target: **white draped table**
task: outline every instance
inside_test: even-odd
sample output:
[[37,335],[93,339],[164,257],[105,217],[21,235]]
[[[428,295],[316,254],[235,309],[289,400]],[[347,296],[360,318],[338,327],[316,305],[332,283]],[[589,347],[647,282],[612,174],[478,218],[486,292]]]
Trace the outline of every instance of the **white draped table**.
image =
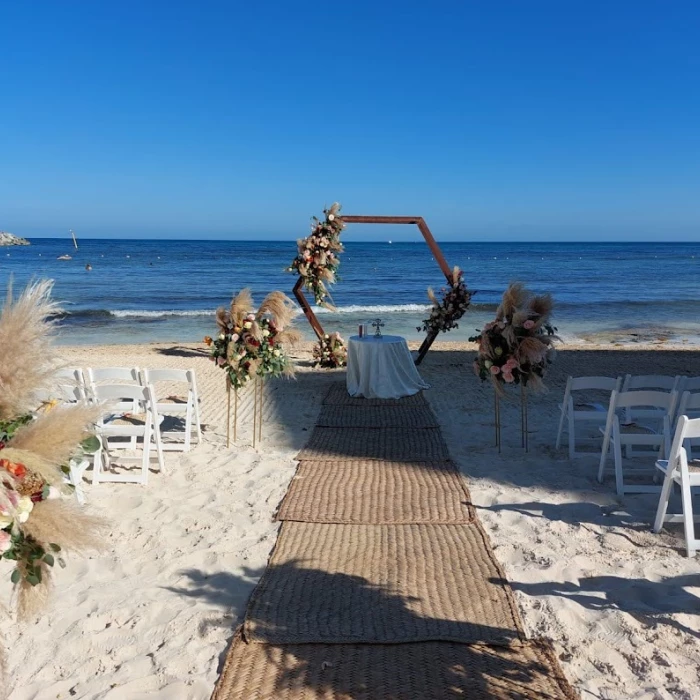
[[404,338],[399,336],[353,336],[349,338],[347,365],[347,389],[350,396],[370,398],[398,398],[415,394],[422,389],[429,388],[419,374]]

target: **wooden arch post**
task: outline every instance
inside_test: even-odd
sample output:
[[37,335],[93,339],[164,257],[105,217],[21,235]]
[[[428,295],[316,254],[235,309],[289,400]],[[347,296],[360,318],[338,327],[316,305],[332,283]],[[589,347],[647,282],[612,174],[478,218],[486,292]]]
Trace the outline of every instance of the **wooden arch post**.
[[[389,224],[412,224],[417,225],[431,252],[447,280],[448,284],[452,284],[452,271],[444,257],[439,246],[426,223],[422,217],[378,216],[362,216],[344,215],[339,217],[346,223]],[[324,337],[325,331],[303,293],[303,280],[300,276],[292,290],[312,328],[320,340]],[[437,333],[428,333],[421,346],[415,361],[416,365],[420,364],[438,335]]]

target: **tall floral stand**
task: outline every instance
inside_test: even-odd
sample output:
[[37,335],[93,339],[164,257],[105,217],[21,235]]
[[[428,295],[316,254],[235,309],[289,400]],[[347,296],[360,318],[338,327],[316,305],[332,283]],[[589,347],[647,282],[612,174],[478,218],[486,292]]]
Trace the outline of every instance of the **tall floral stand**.
[[[232,385],[229,377],[227,376],[226,382],[227,392],[227,428],[226,447],[229,448],[231,441],[231,401]],[[237,441],[238,406],[238,389],[233,389],[234,399],[233,437],[233,443]]]
[[257,444],[262,442],[263,405],[264,389],[264,379],[256,375],[253,382],[254,399],[253,422],[253,437],[252,442],[253,448],[256,448]]
[[[529,452],[528,433],[528,413],[527,390],[525,385],[521,383],[520,400],[521,434],[521,446],[526,452]],[[502,444],[501,437],[501,410],[499,393],[494,390],[494,415],[495,437],[496,446],[499,454],[501,453]]]

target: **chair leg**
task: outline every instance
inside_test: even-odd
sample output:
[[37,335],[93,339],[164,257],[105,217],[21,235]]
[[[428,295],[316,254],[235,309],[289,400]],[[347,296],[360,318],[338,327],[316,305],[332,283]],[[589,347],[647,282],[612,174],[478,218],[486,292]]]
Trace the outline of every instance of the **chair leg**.
[[566,418],[566,410],[562,409],[559,423],[556,441],[555,450],[559,450],[561,446],[561,440],[563,429],[564,422]]
[[599,483],[603,483],[606,464],[608,456],[610,449],[610,432],[606,430],[603,440],[597,480]]
[[623,475],[622,452],[619,433],[613,441],[613,445],[615,461],[615,474],[617,495],[620,497],[624,496],[624,482]]
[[191,448],[192,419],[192,404],[188,402],[187,409],[186,407],[185,425],[184,451],[189,451]]
[[102,469],[103,451],[103,438],[98,436],[98,438],[100,445],[93,455],[93,465],[92,484],[95,485],[99,484],[99,481]]
[[663,526],[674,481],[668,473],[664,479],[660,496],[653,528],[653,532],[657,533],[660,532]]
[[142,462],[142,470],[141,483],[146,485],[148,482],[150,463],[151,433],[151,423],[150,416],[147,415],[145,429],[144,427]]
[[681,492],[683,513],[684,529],[686,544],[686,553],[688,557],[693,557],[696,551],[695,542],[695,534],[694,519],[691,488],[689,482],[683,482],[681,485]]
[[164,474],[167,473],[164,457],[161,437],[160,426],[158,426],[153,428],[153,436],[155,444],[157,456],[157,459],[159,467],[159,471]]
[[569,459],[572,460],[575,458],[576,453],[575,449],[576,445],[575,422],[573,414],[569,413],[568,422],[568,439]]

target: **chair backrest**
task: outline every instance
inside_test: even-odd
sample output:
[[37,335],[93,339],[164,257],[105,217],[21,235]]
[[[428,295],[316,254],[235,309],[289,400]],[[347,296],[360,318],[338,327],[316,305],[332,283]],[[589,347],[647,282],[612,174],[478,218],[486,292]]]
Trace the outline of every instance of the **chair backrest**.
[[171,369],[146,369],[142,370],[142,376],[145,380],[145,384],[162,381],[168,381],[185,382],[189,383],[189,374],[190,370],[176,369]]
[[593,376],[589,377],[569,377],[569,382],[568,387],[571,391],[586,390],[619,391],[621,378],[614,378],[598,376]]
[[[684,415],[688,416],[689,413],[696,413],[700,412],[700,392],[685,391],[682,395],[679,403],[678,414],[679,417]],[[693,415],[688,417],[694,417]]]
[[679,389],[685,392],[696,392],[700,391],[700,376],[695,377],[681,377],[681,380]]
[[136,367],[131,368],[123,367],[111,367],[107,368],[88,368],[87,372],[90,384],[95,384],[98,382],[135,382],[140,384],[139,371]]
[[138,407],[143,406],[147,410],[152,410],[152,398],[150,390],[146,387],[132,384],[109,384],[107,385],[95,385],[93,388],[93,397],[96,402],[103,404],[105,409],[104,416],[108,415],[116,410],[122,411],[126,408],[137,410]]
[[681,381],[682,377],[678,376],[673,377],[661,375],[641,375],[635,376],[628,374],[625,377],[622,387],[623,392],[634,390],[645,389],[663,390],[672,391],[677,390]]
[[670,415],[675,407],[677,398],[677,392],[673,391],[669,392],[644,390],[645,391],[624,391],[616,392],[611,402],[611,409],[631,408],[635,407],[646,408],[664,409],[666,414]]

